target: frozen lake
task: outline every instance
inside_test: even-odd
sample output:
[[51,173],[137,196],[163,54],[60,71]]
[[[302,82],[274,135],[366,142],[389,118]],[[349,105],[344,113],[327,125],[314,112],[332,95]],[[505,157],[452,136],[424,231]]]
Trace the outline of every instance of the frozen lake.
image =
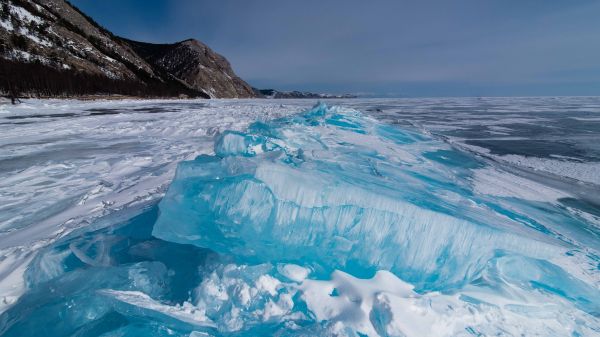
[[[16,106],[0,105],[0,293],[1,303],[0,334],[34,336],[52,317],[68,317],[48,333],[52,335],[126,335],[237,336],[259,334],[299,335],[384,336],[507,335],[592,336],[600,332],[600,98],[588,97],[540,98],[335,99],[309,113],[316,100],[189,100],[111,101],[31,100]],[[83,279],[114,278],[116,283],[98,281],[82,288]],[[177,179],[171,184],[182,160]]]

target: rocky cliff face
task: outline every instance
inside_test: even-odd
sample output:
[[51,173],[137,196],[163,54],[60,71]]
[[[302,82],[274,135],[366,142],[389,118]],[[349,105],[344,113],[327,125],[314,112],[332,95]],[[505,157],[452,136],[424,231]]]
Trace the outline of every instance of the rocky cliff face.
[[154,44],[125,40],[141,56],[153,66],[163,70],[183,81],[191,87],[206,93],[212,97],[222,98],[226,97],[241,98],[255,97],[255,93],[250,86],[235,74],[226,58],[216,53],[200,41],[191,39],[171,44]]
[[[114,36],[65,0],[0,0],[0,89],[6,93],[11,90],[52,96],[58,93],[75,94],[88,93],[115,93],[148,96],[173,96],[180,95],[209,97],[255,97],[254,93],[249,85],[235,75],[226,59],[198,41],[188,40],[172,44],[152,44],[127,40]],[[82,81],[93,82],[94,85],[77,86]]]

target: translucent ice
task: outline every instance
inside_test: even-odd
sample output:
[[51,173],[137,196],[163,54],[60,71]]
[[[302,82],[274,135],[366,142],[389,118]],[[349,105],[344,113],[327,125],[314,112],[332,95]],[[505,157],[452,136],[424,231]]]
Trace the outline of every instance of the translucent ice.
[[[319,106],[307,113],[251,126],[248,132],[226,131],[215,140],[213,153],[180,164],[175,179],[159,207],[133,207],[114,212],[47,245],[19,269],[24,295],[3,298],[7,310],[0,315],[0,336],[175,336],[179,337],[314,336],[357,337],[370,336],[598,336],[600,329],[599,233],[593,221],[573,211],[579,201],[559,185],[551,185],[456,149],[436,138],[384,124],[352,110]],[[2,263],[15,264],[9,258]]]
[[447,289],[473,281],[492,258],[506,254],[516,254],[535,259],[550,259],[565,253],[567,245],[534,229],[541,226],[533,219],[516,216],[484,196],[474,195],[468,188],[468,170],[484,165],[476,160],[455,151],[440,141],[412,132],[391,127],[354,111],[320,105],[302,115],[252,125],[248,133],[224,133],[216,141],[215,156],[200,156],[196,160],[181,163],[174,181],[160,204],[160,215],[153,231],[154,236],[172,242],[193,244],[223,253],[230,253],[251,262],[284,261],[315,265],[315,269],[327,272],[337,268],[359,275],[382,269],[389,270],[421,289]]

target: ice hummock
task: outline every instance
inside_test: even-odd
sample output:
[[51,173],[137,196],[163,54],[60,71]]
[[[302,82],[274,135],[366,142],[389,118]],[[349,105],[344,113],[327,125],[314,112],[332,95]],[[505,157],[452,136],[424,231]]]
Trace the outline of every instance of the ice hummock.
[[485,161],[461,152],[429,136],[383,124],[354,110],[320,105],[304,114],[250,126],[248,132],[226,131],[215,141],[215,155],[204,155],[180,165],[174,182],[158,208],[128,209],[112,214],[40,250],[26,270],[27,291],[11,308],[0,316],[0,336],[80,336],[366,336],[596,336],[600,330],[600,282],[596,241],[590,224],[568,213],[557,198],[568,198],[566,192],[552,191],[542,198],[532,193],[541,187]]
[[477,278],[489,261],[496,256],[515,254],[534,259],[551,259],[565,253],[568,247],[558,240],[540,235],[533,219],[512,217],[509,210],[468,190],[468,170],[485,164],[457,152],[438,140],[423,135],[382,124],[355,111],[320,105],[303,114],[250,126],[248,133],[226,132],[216,140],[214,156],[200,156],[195,160],[181,163],[166,195],[160,203],[160,214],[152,235],[164,240],[194,245],[237,256],[247,262],[285,261],[312,265],[326,273],[340,269],[359,275],[366,275],[380,269],[388,270],[423,290],[444,289],[461,286]]
[[215,253],[192,245],[171,243],[150,236],[159,210],[155,207],[141,211],[131,220],[94,230],[75,233],[42,251],[32,263],[26,274],[29,290],[16,305],[1,316],[0,333],[4,336],[35,336],[42,328],[46,336],[236,336],[397,336],[418,337],[422,336],[521,335],[557,336],[564,335],[593,336],[600,328],[593,306],[597,301],[597,291],[546,261],[506,255],[494,258],[479,279],[457,291],[417,293],[413,285],[384,270],[377,271],[371,278],[360,278],[339,270],[323,277],[310,266],[275,261],[256,264],[238,263],[235,256]]

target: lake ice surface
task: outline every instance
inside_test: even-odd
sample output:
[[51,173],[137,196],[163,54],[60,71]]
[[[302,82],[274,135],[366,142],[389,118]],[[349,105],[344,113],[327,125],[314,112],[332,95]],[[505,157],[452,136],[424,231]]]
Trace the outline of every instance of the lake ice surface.
[[118,101],[29,101],[17,106],[0,106],[0,295],[2,299],[0,333],[7,336],[51,335],[106,336],[171,335],[184,336],[241,336],[268,335],[293,336],[479,336],[492,335],[593,336],[600,333],[600,207],[600,98],[496,98],[337,100],[316,107],[311,100]]

